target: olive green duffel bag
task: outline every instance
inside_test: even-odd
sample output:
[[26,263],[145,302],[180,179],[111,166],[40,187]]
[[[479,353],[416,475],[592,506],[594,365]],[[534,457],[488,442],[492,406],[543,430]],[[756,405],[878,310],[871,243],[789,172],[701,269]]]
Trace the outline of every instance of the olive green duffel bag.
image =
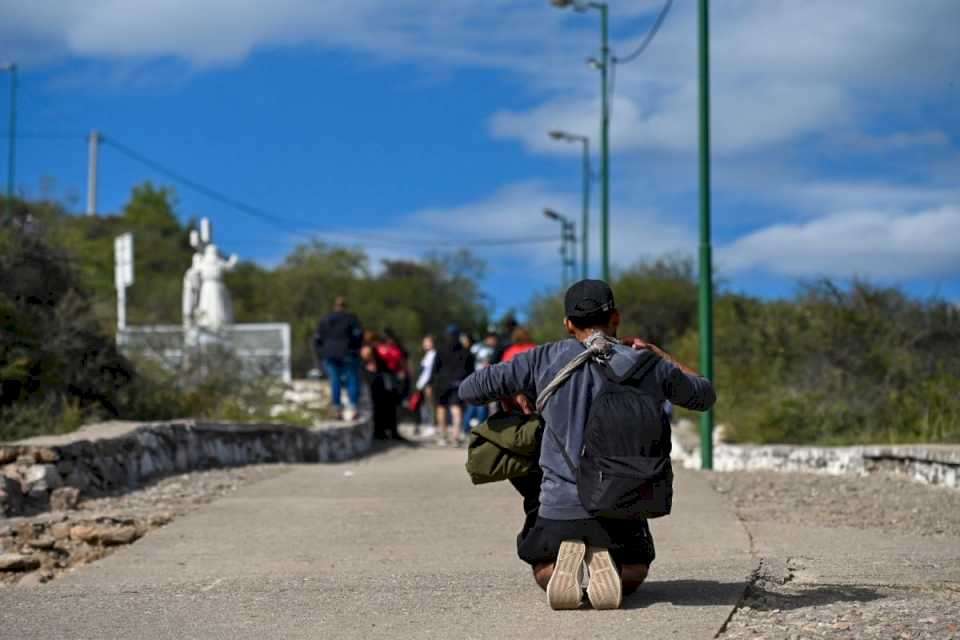
[[466,469],[474,485],[505,480],[529,474],[539,469],[540,443],[544,424],[540,415],[529,415],[499,411],[472,430],[468,443]]

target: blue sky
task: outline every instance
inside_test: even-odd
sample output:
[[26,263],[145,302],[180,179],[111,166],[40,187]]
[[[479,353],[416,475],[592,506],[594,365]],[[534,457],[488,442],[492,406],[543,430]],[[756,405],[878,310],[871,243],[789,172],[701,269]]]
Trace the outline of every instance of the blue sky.
[[[27,196],[49,195],[84,207],[86,172],[85,133],[93,129],[212,188],[286,218],[310,222],[281,229],[176,185],[181,216],[209,215],[222,249],[270,266],[311,234],[326,241],[366,245],[374,262],[487,239],[558,235],[558,228],[539,213],[545,205],[579,218],[579,147],[550,140],[545,132],[557,128],[591,136],[597,149],[599,77],[583,61],[597,51],[597,14],[555,10],[544,0],[392,0],[285,0],[266,6],[252,0],[165,0],[20,3],[0,0],[0,60],[16,60],[21,67],[20,132],[74,134],[72,139],[23,138],[18,145],[17,188]],[[960,90],[958,86],[960,5],[952,0],[808,0],[730,0],[713,3],[712,26],[715,250],[718,272],[728,287],[764,296],[790,294],[798,278],[859,276],[903,286],[916,295],[960,299]],[[617,68],[613,117],[612,260],[617,267],[667,253],[695,254],[697,237],[696,3],[678,0],[656,40],[639,60]],[[558,243],[542,243],[479,250],[490,266],[483,287],[500,312],[559,282]],[[107,146],[101,154],[100,211],[117,211],[139,181],[171,182]],[[662,5],[661,1],[610,1],[615,53],[625,54],[640,40]],[[598,257],[598,203],[594,198],[591,255]],[[1,78],[0,105],[8,97]]]

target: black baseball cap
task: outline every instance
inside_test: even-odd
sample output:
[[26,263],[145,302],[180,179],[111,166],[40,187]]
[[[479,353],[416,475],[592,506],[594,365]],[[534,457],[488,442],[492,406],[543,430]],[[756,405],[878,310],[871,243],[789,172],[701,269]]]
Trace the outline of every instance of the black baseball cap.
[[565,316],[573,318],[585,318],[609,312],[615,309],[615,304],[612,290],[606,281],[586,279],[573,284],[566,292],[564,302]]

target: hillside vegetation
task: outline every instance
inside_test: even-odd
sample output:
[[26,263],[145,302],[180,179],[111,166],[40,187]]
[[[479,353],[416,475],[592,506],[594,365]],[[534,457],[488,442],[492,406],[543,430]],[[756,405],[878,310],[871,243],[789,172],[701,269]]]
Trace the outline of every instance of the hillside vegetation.
[[[897,289],[856,281],[843,288],[828,279],[799,285],[791,300],[765,300],[725,291],[717,294],[715,313],[715,374],[719,395],[716,420],[725,424],[729,438],[742,442],[829,444],[926,442],[960,442],[960,309],[942,300],[916,300]],[[683,259],[666,259],[630,268],[613,280],[615,295],[624,317],[622,335],[640,335],[667,349],[692,366],[698,363],[697,287],[691,262]],[[562,336],[560,297],[541,297],[533,303],[532,318],[537,339],[544,340]]]
[[[70,215],[55,203],[15,201],[15,220],[0,227],[0,391],[0,441],[75,428],[82,422],[100,418],[160,419],[179,416],[262,417],[277,395],[269,385],[241,381],[227,371],[199,380],[188,372],[172,374],[146,362],[132,363],[115,348],[114,237],[129,231],[135,236],[135,283],[128,291],[128,325],[180,324],[182,277],[190,261],[189,230],[194,221],[184,224],[176,217],[174,192],[146,184],[135,189],[130,201],[119,215],[90,217]],[[276,268],[267,270],[251,262],[241,262],[227,278],[238,322],[287,322],[291,324],[294,374],[302,376],[315,365],[310,340],[317,322],[331,310],[334,296],[346,295],[365,327],[377,330],[390,326],[412,347],[427,332],[441,333],[450,323],[477,332],[487,325],[486,311],[476,284],[483,266],[466,253],[438,255],[419,262],[385,261],[376,272],[363,252],[305,240]]]

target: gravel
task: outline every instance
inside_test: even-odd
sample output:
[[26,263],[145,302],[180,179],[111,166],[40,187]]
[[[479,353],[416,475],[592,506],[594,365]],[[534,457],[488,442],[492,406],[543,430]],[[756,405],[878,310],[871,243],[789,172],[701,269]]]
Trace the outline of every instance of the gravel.
[[[817,560],[763,559],[756,580],[719,637],[726,640],[850,638],[881,639],[960,639],[960,585],[939,583],[920,588],[894,585],[860,586],[792,582],[794,570],[807,568],[790,564]],[[863,477],[771,472],[734,472],[713,474],[710,478],[716,490],[730,498],[748,531],[752,523],[767,522],[824,527],[850,527],[924,537],[960,534],[960,491],[923,485],[895,475],[874,475]]]
[[877,474],[863,477],[757,471],[721,473],[711,475],[714,487],[718,492],[729,496],[743,521],[767,521],[800,524],[815,522],[817,526],[871,528],[906,534],[923,535],[960,534],[960,490],[925,485],[891,474]]
[[47,582],[66,572],[104,557],[120,546],[131,543],[155,529],[164,526],[179,516],[195,510],[246,485],[279,475],[289,470],[288,465],[272,464],[193,472],[164,478],[132,492],[81,500],[75,509],[0,520],[0,557],[8,570],[0,570],[0,586],[15,584],[33,585]]
[[947,590],[937,591],[902,589],[823,586],[795,588],[784,586],[769,587],[758,583],[740,609],[734,614],[720,638],[724,640],[756,639],[854,639],[954,639],[960,637],[958,607],[960,592]]

